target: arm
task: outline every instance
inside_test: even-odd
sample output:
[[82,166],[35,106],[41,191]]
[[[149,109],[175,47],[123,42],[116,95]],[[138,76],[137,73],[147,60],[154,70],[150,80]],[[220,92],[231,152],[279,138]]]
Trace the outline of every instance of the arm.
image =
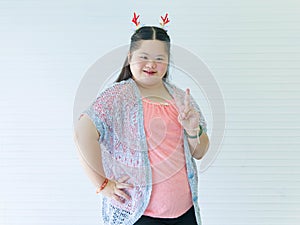
[[[188,141],[192,156],[198,160],[202,158],[208,150],[209,146],[209,139],[206,133],[204,131],[199,138],[200,139],[200,143],[199,145],[198,138],[188,138]],[[193,136],[197,136],[199,131],[195,130],[197,131],[189,132],[188,131],[188,135]]]
[[102,165],[101,152],[100,146],[98,142],[100,135],[96,128],[90,119],[84,114],[78,121],[75,128],[74,136],[74,140],[77,146],[78,153],[79,155],[79,159],[86,173],[94,185],[97,187],[103,183],[105,179],[104,172]]
[[[83,115],[78,121],[75,128],[74,139],[77,146],[80,161],[86,173],[95,186],[99,189],[99,188],[103,183],[106,179],[102,163],[101,152],[100,146],[98,142],[100,134],[93,123],[87,115]],[[132,185],[125,183],[126,179],[127,178],[123,178],[117,182],[115,181],[109,180],[105,188],[100,192],[104,195],[108,197],[113,198],[118,201],[124,202],[124,199],[128,199],[131,197],[123,191],[123,189],[132,187]]]
[[188,140],[190,150],[193,157],[197,159],[201,159],[205,154],[208,150],[209,146],[209,139],[206,133],[203,130],[199,138],[198,135],[200,130],[199,125],[200,123],[201,125],[201,118],[202,120],[202,124],[206,125],[205,124],[204,120],[201,116],[200,109],[196,110],[195,105],[194,107],[191,103],[190,89],[187,89],[185,94],[184,101],[184,105],[180,105],[179,110],[180,114],[179,115],[179,120],[188,136]]

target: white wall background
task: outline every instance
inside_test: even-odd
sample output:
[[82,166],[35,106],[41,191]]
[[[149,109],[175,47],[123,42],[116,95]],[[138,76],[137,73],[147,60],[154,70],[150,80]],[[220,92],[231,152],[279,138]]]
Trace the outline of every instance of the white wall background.
[[200,201],[204,225],[297,225],[300,220],[300,167],[299,163],[300,131],[300,62],[300,3],[296,0],[265,0],[161,1],[157,0],[149,1],[96,1],[70,0],[34,1],[0,0],[0,167],[0,225],[76,225],[99,224],[99,197],[94,194],[94,188],[80,167],[72,137],[72,113],[75,94],[81,79],[89,66],[110,50],[128,43],[132,33],[130,21],[133,10],[142,14],[142,23],[156,24],[160,15],[169,12],[171,20],[169,31],[173,42],[189,49],[205,61],[213,72],[223,92],[227,116],[227,128],[221,151],[213,165],[201,175],[200,188]]

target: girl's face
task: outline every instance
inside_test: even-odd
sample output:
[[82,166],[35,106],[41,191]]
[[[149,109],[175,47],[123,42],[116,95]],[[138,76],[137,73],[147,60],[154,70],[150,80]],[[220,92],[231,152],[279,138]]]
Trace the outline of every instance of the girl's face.
[[129,59],[130,69],[134,80],[140,84],[146,86],[158,84],[161,84],[163,76],[166,74],[168,67],[168,54],[165,42],[157,40],[143,40],[140,44],[139,48],[128,55]]

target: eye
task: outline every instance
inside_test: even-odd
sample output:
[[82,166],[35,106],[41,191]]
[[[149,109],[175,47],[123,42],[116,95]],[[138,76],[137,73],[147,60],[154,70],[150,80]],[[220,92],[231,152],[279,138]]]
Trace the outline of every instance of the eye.
[[146,56],[140,56],[141,59],[146,60],[149,58]]
[[163,61],[165,59],[160,57],[155,59],[158,61]]

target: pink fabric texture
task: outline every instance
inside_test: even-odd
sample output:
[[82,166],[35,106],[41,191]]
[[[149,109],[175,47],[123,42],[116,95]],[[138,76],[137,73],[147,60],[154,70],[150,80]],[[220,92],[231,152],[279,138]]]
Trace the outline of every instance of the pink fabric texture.
[[164,218],[174,218],[183,214],[193,205],[191,193],[188,181],[185,160],[183,141],[183,130],[181,125],[178,121],[178,111],[173,100],[166,100],[166,104],[155,102],[143,97],[144,124],[148,147],[148,153],[152,171],[152,191],[149,204],[143,215]]

